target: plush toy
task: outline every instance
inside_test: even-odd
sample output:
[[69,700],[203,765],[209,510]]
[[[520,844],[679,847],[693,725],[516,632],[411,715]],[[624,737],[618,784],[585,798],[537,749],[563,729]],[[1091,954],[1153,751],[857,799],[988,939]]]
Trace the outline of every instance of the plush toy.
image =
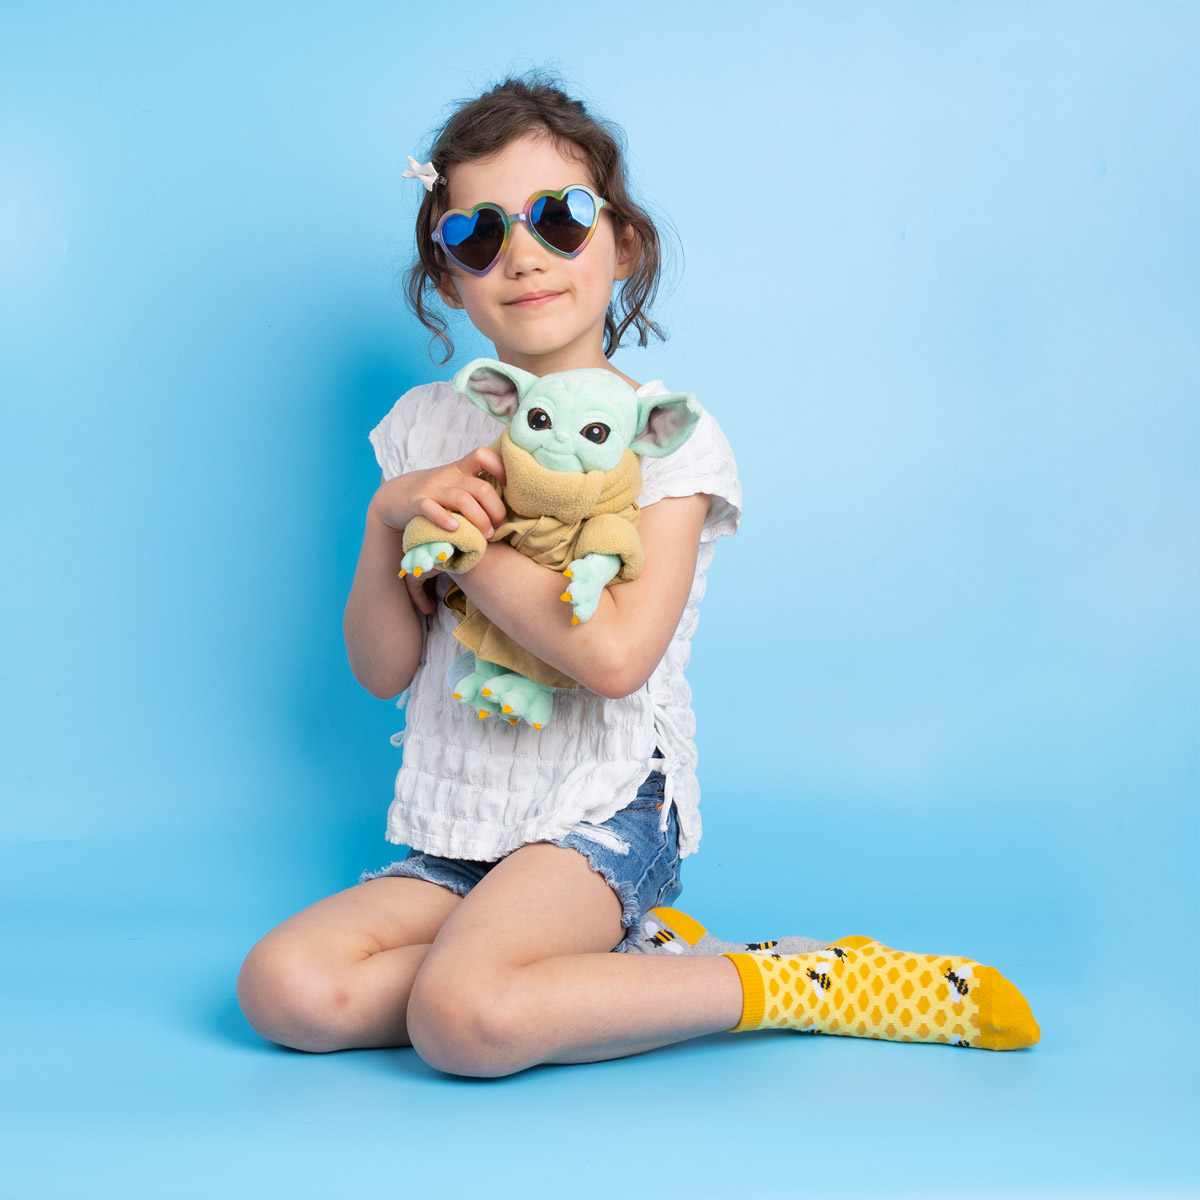
[[[634,580],[643,566],[643,553],[636,527],[642,478],[637,455],[666,456],[689,439],[702,411],[692,394],[641,397],[615,373],[597,367],[539,376],[491,359],[476,359],[456,374],[453,387],[507,426],[495,447],[505,465],[506,485],[498,488],[508,512],[491,541],[505,540],[542,565],[561,571],[570,582],[561,599],[573,606],[572,624],[587,621],[594,613],[604,588],[612,581]],[[452,588],[445,602],[463,614],[454,635],[468,650],[449,671],[455,697],[472,706],[480,718],[497,713],[540,729],[551,717],[554,690],[578,687],[576,681],[537,658],[497,627],[457,588]],[[464,518],[452,533],[418,516],[405,529],[401,575],[439,569],[462,575],[480,561],[487,544],[481,532]]]

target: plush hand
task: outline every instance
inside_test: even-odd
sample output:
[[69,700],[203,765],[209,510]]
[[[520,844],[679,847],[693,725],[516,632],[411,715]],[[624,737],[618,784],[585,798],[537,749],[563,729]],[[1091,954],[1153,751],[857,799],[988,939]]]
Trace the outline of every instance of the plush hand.
[[564,576],[570,580],[569,589],[563,593],[560,599],[573,605],[574,613],[571,624],[586,622],[594,614],[603,590],[620,571],[622,560],[618,555],[592,553],[573,561],[564,572]]
[[401,563],[400,578],[410,571],[416,577],[420,577],[424,571],[443,569],[447,561],[456,551],[456,547],[448,542],[431,542],[412,547],[403,557]]

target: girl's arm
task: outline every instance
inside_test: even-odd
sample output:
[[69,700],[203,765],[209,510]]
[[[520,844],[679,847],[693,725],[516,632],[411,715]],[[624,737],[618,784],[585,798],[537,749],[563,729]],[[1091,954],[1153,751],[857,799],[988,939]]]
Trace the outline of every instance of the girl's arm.
[[449,531],[458,527],[449,509],[461,514],[489,538],[506,510],[494,487],[477,476],[483,470],[504,481],[503,463],[493,450],[481,446],[454,464],[400,475],[382,484],[369,504],[362,547],[344,618],[344,638],[351,667],[357,681],[379,699],[394,696],[407,688],[420,662],[424,637],[423,615],[433,612],[433,602],[418,582],[398,579],[404,528],[415,515],[423,515]]
[[639,529],[647,560],[638,579],[606,588],[594,615],[586,623],[571,625],[572,607],[559,599],[570,583],[559,573],[540,566],[505,543],[490,545],[475,569],[454,579],[494,623],[541,659],[563,671],[594,693],[613,699],[633,693],[644,684],[662,658],[685,609],[694,576],[701,532],[711,497],[701,494],[660,500],[641,511]]

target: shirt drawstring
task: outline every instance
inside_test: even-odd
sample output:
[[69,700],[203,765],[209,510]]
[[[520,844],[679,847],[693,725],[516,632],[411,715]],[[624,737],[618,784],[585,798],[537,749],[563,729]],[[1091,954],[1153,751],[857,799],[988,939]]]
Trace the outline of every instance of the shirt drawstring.
[[[390,743],[393,747],[400,748],[403,746],[407,731],[407,727],[393,734],[389,739]],[[406,689],[397,698],[395,705],[397,710],[404,711],[410,695],[410,689]]]
[[[648,762],[648,769],[662,772],[664,776],[664,800],[659,825],[660,832],[666,831],[680,776],[693,770],[698,760],[698,756],[688,737],[683,734],[667,708],[664,698],[652,692],[651,696],[656,730],[662,735],[661,741],[666,744],[666,749],[661,744],[658,751]],[[680,746],[688,747],[682,751],[678,750]]]

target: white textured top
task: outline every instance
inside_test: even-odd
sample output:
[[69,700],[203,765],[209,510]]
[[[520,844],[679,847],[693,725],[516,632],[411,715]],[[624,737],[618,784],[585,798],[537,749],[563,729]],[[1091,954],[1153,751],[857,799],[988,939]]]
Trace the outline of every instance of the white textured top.
[[[581,820],[599,825],[632,801],[650,768],[662,770],[667,778],[661,827],[665,828],[671,802],[678,815],[681,856],[697,850],[701,832],[691,691],[684,674],[717,538],[735,532],[740,518],[741,489],[731,448],[714,418],[706,410],[688,442],[664,458],[643,457],[642,508],[664,498],[706,493],[712,495],[687,606],[663,659],[644,687],[624,699],[604,699],[583,688],[556,692],[552,720],[541,730],[496,719],[480,720],[468,706],[452,698],[445,672],[464,650],[452,635],[457,616],[441,604],[428,621],[423,657],[410,688],[403,739],[403,758],[388,816],[387,840],[446,856],[490,862],[525,844],[561,837]],[[385,478],[454,461],[478,446],[492,444],[500,431],[496,420],[442,382],[415,387],[404,395],[369,436]],[[638,389],[640,397],[668,394],[657,379]],[[439,596],[447,586],[442,575]]]

